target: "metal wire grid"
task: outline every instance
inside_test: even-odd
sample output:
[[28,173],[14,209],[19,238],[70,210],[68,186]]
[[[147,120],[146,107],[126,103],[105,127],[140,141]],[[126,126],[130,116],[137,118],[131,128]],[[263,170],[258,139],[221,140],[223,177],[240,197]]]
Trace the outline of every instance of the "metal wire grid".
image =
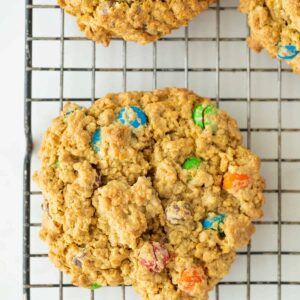
[[[48,254],[32,254],[30,247],[30,228],[40,226],[40,223],[32,223],[30,217],[30,204],[32,196],[40,195],[40,192],[32,191],[30,182],[32,146],[32,103],[37,102],[58,102],[61,110],[65,99],[63,94],[64,76],[64,71],[86,71],[91,73],[91,99],[77,99],[77,101],[95,101],[95,78],[96,72],[123,72],[123,91],[127,89],[127,72],[152,72],[152,87],[157,88],[157,72],[184,72],[185,86],[189,88],[189,72],[216,72],[216,83],[215,100],[218,106],[222,102],[230,101],[230,98],[220,98],[220,72],[247,72],[247,98],[236,99],[247,104],[247,127],[240,130],[246,132],[247,146],[251,149],[251,132],[277,132],[278,148],[276,159],[262,159],[263,162],[277,162],[278,180],[277,189],[267,189],[265,193],[274,193],[278,195],[278,221],[257,221],[256,224],[272,224],[278,226],[278,251],[251,251],[251,245],[248,246],[247,251],[241,251],[237,254],[247,256],[247,281],[240,281],[220,282],[215,291],[216,300],[222,300],[219,291],[219,285],[247,285],[245,299],[251,300],[251,285],[277,285],[277,299],[281,300],[282,285],[300,285],[300,281],[282,281],[282,269],[281,255],[300,255],[300,251],[282,251],[282,230],[281,225],[300,225],[300,221],[282,221],[281,207],[282,203],[282,193],[300,193],[300,189],[282,189],[282,162],[300,162],[300,159],[282,159],[282,132],[300,132],[300,128],[282,128],[282,102],[300,102],[300,98],[282,98],[282,72],[291,72],[290,69],[282,68],[280,61],[277,68],[251,68],[250,49],[247,49],[247,68],[220,68],[220,41],[245,41],[245,38],[220,38],[220,10],[236,10],[236,7],[221,7],[218,1],[215,7],[209,8],[216,12],[216,38],[189,37],[187,27],[185,31],[185,36],[177,38],[171,37],[160,39],[166,41],[185,41],[185,61],[184,68],[157,68],[157,43],[153,44],[152,60],[153,64],[152,68],[127,68],[127,43],[123,41],[122,52],[123,68],[96,68],[96,45],[92,42],[92,68],[65,68],[64,63],[65,41],[71,41],[86,40],[81,37],[65,37],[65,16],[64,11],[60,10],[61,22],[61,32],[60,37],[33,37],[33,9],[60,9],[57,5],[35,5],[32,0],[26,0],[26,23],[25,44],[26,50],[25,73],[25,117],[26,152],[24,163],[24,219],[23,230],[24,234],[23,253],[23,278],[24,300],[30,300],[32,288],[59,288],[58,300],[64,300],[63,289],[73,285],[63,283],[63,275],[60,271],[59,284],[32,284],[30,279],[31,273],[31,259],[38,257],[46,257]],[[60,71],[60,98],[32,98],[32,71],[49,71]],[[32,67],[32,41],[48,41],[55,40],[60,42],[60,68]],[[206,41],[215,42],[216,50],[216,68],[193,68],[189,63],[189,44],[194,41]],[[278,128],[251,128],[251,103],[256,101],[277,102]],[[278,94],[277,98],[251,98],[251,72],[277,72],[277,86]],[[251,255],[267,255],[277,255],[277,281],[251,281]],[[122,300],[126,300],[125,287],[122,287]],[[90,299],[94,300],[94,292],[90,291]]]

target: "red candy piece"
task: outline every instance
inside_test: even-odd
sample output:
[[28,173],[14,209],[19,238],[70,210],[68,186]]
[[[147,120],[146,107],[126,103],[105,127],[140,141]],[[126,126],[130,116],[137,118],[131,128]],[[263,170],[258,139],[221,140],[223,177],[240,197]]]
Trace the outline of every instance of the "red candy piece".
[[246,188],[250,183],[250,177],[246,174],[240,174],[227,172],[224,176],[223,183],[223,188],[226,190],[235,189],[233,190],[238,190],[244,188]]
[[151,272],[155,272],[159,273],[163,270],[170,260],[170,256],[166,247],[157,242],[152,242],[150,243],[145,243],[143,246],[140,251],[139,258],[141,265],[148,269]]
[[184,290],[190,290],[194,288],[195,284],[203,282],[203,281],[205,278],[205,274],[202,268],[203,267],[197,266],[186,269],[186,270],[183,271],[180,277],[179,284],[182,288]]

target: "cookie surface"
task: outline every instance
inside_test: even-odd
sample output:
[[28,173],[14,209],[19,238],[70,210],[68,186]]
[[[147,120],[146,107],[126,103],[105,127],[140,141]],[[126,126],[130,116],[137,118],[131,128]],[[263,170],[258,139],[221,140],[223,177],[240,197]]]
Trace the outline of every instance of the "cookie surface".
[[132,285],[143,298],[149,300],[162,300],[207,299],[208,291],[226,275],[235,257],[236,250],[247,244],[254,230],[252,220],[262,216],[264,182],[259,173],[259,158],[242,146],[241,136],[236,122],[209,100],[184,89],[171,88],[149,92],[132,92],[108,95],[98,100],[89,109],[72,104],[66,104],[60,116],[54,119],[51,126],[45,134],[40,151],[41,169],[35,173],[34,178],[42,190],[44,198],[44,212],[40,237],[49,244],[49,257],[58,268],[71,275],[73,284],[90,288],[109,285]]
[[272,57],[283,60],[292,67],[294,72],[300,74],[300,4],[299,0],[240,0],[240,10],[243,12],[248,14],[248,23],[250,27],[251,33],[250,37],[248,39],[248,45],[255,50],[259,52],[264,47]]
[[178,0],[174,1],[168,0],[106,0],[58,0],[58,4],[67,12],[77,17],[77,22],[80,29],[88,38],[101,43],[107,46],[112,37],[121,37],[128,41],[134,41],[143,44],[155,41],[161,37],[167,35],[174,29],[185,26],[196,16],[203,11],[207,9],[209,5],[215,2],[215,0]]

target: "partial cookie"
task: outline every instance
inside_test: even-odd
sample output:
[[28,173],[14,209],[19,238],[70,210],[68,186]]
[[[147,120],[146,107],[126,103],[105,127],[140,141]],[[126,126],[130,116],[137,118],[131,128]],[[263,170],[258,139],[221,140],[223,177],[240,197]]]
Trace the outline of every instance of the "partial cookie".
[[252,33],[248,39],[248,46],[259,52],[263,48],[265,48],[273,58],[277,58],[284,61],[292,67],[294,72],[300,74],[300,4],[299,0],[240,0],[240,10],[248,15],[248,22]]
[[155,41],[168,34],[173,30],[182,26],[187,26],[190,21],[201,12],[207,9],[209,5],[215,2],[215,0],[187,0],[189,1],[179,0],[174,1],[168,0],[144,0],[140,1],[126,0],[58,0],[59,5],[69,13],[77,17],[77,22],[80,29],[88,38],[101,43],[107,47],[112,37],[121,37],[125,40],[130,41],[134,41],[143,44]]
[[90,288],[109,285],[132,285],[146,300],[180,300],[189,299],[206,300],[209,290],[226,275],[234,259],[237,249],[247,244],[254,231],[252,220],[262,216],[264,182],[259,173],[259,158],[242,146],[242,138],[236,123],[228,114],[218,108],[208,99],[200,97],[189,90],[171,88],[149,92],[132,92],[108,95],[98,100],[89,108],[80,107],[74,104],[66,104],[61,115],[54,119],[52,124],[45,134],[40,152],[42,167],[33,177],[41,188],[44,196],[44,214],[40,236],[49,244],[49,257],[58,268],[71,275],[73,284]]

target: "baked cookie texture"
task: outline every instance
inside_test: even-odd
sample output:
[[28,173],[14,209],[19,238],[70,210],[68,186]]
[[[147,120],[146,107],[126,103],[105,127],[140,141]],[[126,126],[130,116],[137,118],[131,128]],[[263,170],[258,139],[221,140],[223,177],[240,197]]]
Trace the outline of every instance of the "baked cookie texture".
[[173,30],[182,26],[187,26],[190,21],[201,12],[207,9],[209,5],[215,2],[215,0],[121,0],[58,0],[58,4],[67,12],[77,17],[77,22],[80,29],[88,38],[101,43],[108,47],[111,37],[121,37],[125,40],[130,41],[134,41],[143,44],[155,41],[168,34]]
[[260,159],[242,146],[242,139],[236,122],[225,112],[217,108],[209,99],[201,97],[186,89],[169,88],[150,92],[131,92],[107,95],[97,101],[88,109],[71,103],[66,104],[60,116],[54,119],[51,126],[45,134],[40,151],[41,169],[34,174],[34,179],[42,189],[44,200],[43,220],[40,235],[49,245],[49,258],[61,270],[71,275],[73,284],[83,287],[92,288],[109,285],[132,285],[144,299],[153,300],[207,299],[209,290],[226,275],[235,258],[236,250],[248,243],[254,231],[252,220],[262,217],[264,179],[259,175]]
[[300,74],[300,0],[240,0],[240,10],[248,15],[248,22],[252,33],[248,39],[248,44],[250,47],[258,52],[264,47],[272,57],[284,60],[288,64],[292,67],[294,72]]

